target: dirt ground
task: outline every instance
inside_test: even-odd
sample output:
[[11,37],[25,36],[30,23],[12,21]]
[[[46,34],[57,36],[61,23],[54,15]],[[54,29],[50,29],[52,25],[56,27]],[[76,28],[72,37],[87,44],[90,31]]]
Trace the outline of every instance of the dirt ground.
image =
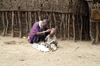
[[100,44],[96,45],[91,45],[91,42],[89,41],[79,41],[75,42],[71,41],[64,41],[58,40],[58,47],[59,47],[57,51],[53,52],[41,52],[33,48],[32,49],[32,44],[29,44],[27,41],[27,39],[14,38],[10,37],[4,37],[0,36],[0,66],[100,66]]

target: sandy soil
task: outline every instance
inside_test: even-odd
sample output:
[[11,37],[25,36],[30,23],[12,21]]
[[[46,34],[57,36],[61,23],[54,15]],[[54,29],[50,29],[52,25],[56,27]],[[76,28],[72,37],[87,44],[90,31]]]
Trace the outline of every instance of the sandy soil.
[[79,41],[75,42],[71,41],[63,41],[59,40],[58,42],[59,42],[58,46],[59,46],[58,50],[54,52],[41,52],[33,48],[32,49],[32,44],[29,44],[27,41],[27,39],[14,38],[10,37],[4,37],[0,36],[0,66],[100,66],[100,44],[96,45],[91,45],[91,42],[89,41]]

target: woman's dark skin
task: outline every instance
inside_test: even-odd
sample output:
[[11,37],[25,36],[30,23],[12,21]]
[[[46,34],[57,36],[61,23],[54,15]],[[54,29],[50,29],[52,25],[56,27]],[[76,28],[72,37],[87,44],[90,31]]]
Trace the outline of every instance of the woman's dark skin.
[[[36,35],[39,35],[50,32],[52,30],[50,29],[47,30],[42,32],[37,32]],[[44,24],[43,27],[44,28],[49,24]]]

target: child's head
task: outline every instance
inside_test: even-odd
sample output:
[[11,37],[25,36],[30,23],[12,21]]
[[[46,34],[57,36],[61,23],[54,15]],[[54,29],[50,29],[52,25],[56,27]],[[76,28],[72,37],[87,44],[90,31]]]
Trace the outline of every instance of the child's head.
[[56,32],[54,28],[52,28],[50,33],[50,37],[53,37],[55,33]]

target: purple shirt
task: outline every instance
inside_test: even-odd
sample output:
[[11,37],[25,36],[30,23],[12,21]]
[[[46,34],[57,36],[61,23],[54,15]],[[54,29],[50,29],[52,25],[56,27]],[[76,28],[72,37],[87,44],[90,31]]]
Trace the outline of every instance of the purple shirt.
[[[37,32],[39,32],[39,22],[38,22],[34,23],[34,24],[30,32],[29,37],[29,43],[32,41]],[[48,25],[46,28],[49,29]]]

